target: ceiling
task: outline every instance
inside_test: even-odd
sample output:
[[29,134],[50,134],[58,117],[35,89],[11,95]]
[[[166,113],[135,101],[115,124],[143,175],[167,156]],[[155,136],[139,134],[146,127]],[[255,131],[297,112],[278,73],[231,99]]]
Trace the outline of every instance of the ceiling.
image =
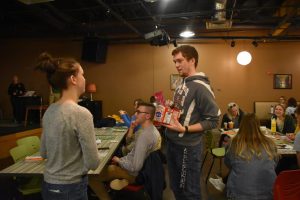
[[[151,3],[146,0],[57,0],[41,3],[35,3],[42,0],[2,0],[1,0],[0,15],[0,38],[37,37],[76,37],[93,36],[105,39],[114,42],[141,42],[146,41],[144,37],[146,33],[152,32],[156,29],[161,30],[169,36],[171,40],[180,39],[179,33],[187,29],[192,30],[196,33],[194,39],[241,39],[270,40],[300,40],[300,0],[294,0],[177,0],[161,0]],[[29,4],[26,4],[19,1],[24,1]]]

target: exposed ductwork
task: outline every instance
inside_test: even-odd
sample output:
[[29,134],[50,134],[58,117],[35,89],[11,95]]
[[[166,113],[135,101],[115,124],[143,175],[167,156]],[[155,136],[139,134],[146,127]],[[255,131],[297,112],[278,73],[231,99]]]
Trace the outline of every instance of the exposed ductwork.
[[40,3],[44,3],[52,1],[55,1],[53,0],[18,0],[18,1],[23,3],[27,5],[36,4]]
[[226,19],[226,6],[227,0],[216,0],[214,6],[215,4],[215,13],[211,20],[206,21],[206,28],[209,29],[227,29],[231,28],[232,24],[232,20],[231,19],[229,20]]
[[216,0],[215,3],[215,11],[216,11],[214,16],[212,20],[215,21],[219,22],[226,21],[226,6],[227,0]]

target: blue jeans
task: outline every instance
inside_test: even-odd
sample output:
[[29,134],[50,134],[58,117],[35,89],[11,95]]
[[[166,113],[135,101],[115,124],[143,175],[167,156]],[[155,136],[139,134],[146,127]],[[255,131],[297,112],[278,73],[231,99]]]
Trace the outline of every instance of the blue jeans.
[[68,184],[51,184],[44,181],[43,180],[42,191],[42,195],[44,200],[88,200],[87,189],[88,182],[88,178],[86,174],[80,182],[76,183]]
[[175,144],[170,141],[167,141],[167,160],[171,189],[172,189],[177,200],[201,200],[200,181],[200,174],[202,147],[202,142],[194,146],[184,146]]

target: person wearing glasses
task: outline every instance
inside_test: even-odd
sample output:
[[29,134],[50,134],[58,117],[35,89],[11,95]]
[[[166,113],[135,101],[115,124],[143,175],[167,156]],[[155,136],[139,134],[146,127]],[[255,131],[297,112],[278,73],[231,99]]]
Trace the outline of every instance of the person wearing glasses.
[[[135,122],[136,116],[135,114],[131,116],[131,119],[129,116],[126,111],[122,110],[119,111],[121,117],[125,124],[128,128],[128,131],[126,135],[125,141],[125,145],[123,146],[122,147],[122,155],[124,156],[128,154],[132,149],[134,145],[134,134],[139,130],[140,126]],[[133,104],[134,108],[134,110],[136,110],[140,103],[144,102],[143,101],[142,99],[135,99]]]
[[167,127],[166,133],[167,141],[167,161],[171,187],[176,199],[180,200],[183,199],[201,199],[200,177],[201,177],[200,171],[202,158],[201,158],[203,146],[203,136],[206,131],[217,127],[219,121],[220,111],[216,103],[214,94],[210,86],[210,83],[208,78],[203,72],[197,73],[196,69],[198,62],[198,52],[193,46],[187,45],[182,45],[172,51],[173,61],[179,74],[183,79],[180,85],[176,88],[173,100],[175,108],[181,111],[180,119],[174,119],[174,124],[164,126]]
[[141,102],[137,108],[135,113],[136,117],[136,124],[141,126],[139,134],[135,134],[135,143],[133,148],[126,156],[120,157],[115,156],[111,159],[114,164],[103,169],[99,176],[91,177],[90,180],[89,185],[100,199],[110,199],[109,195],[105,189],[104,185],[101,183],[104,181],[112,181],[110,185],[112,189],[119,190],[130,184],[135,183],[135,179],[141,169],[142,169],[144,162],[150,153],[160,149],[161,145],[161,137],[157,129],[153,124],[153,120],[155,112],[155,108],[153,104],[149,103]]
[[[232,122],[233,122],[233,128],[239,128],[240,123],[244,114],[242,110],[239,108],[238,104],[232,102],[228,104],[227,109],[227,113],[224,114],[222,120],[221,127],[227,129],[229,127],[229,123]],[[228,125],[227,126],[227,127],[224,126]]]

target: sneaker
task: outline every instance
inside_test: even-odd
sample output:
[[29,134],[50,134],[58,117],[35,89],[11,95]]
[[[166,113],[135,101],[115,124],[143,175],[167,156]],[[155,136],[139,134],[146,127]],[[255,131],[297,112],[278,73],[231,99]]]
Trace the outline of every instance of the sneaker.
[[128,181],[129,180],[123,179],[116,179],[110,182],[110,187],[114,190],[120,190],[127,186],[129,184]]
[[216,178],[218,179],[210,178],[209,177],[209,181],[217,190],[222,191],[224,190],[225,186],[225,185],[222,180],[222,178]]

